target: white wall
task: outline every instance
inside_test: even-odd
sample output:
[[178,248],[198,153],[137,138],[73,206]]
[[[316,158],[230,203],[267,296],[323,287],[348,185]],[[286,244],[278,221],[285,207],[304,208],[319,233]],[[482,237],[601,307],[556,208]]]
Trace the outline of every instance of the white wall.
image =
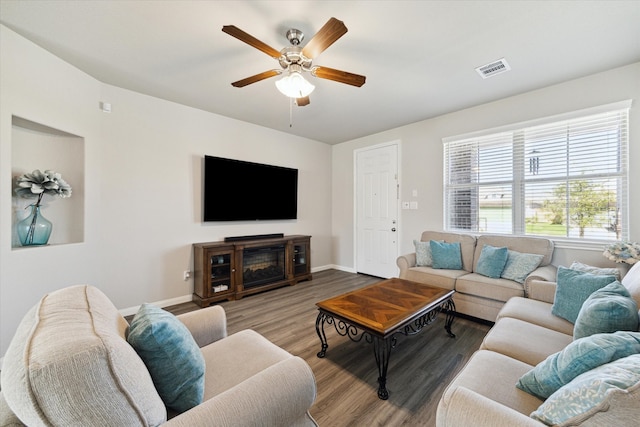
[[[4,354],[21,318],[45,293],[69,285],[87,283],[101,288],[120,309],[127,309],[145,302],[190,299],[194,282],[182,280],[183,271],[193,268],[191,243],[222,240],[226,236],[277,233],[311,235],[312,269],[318,269],[331,264],[331,148],[326,144],[274,131],[104,84],[85,74],[4,27],[0,27],[0,356]],[[85,143],[84,222],[84,242],[33,248],[11,249],[12,142],[12,115],[83,137]],[[299,168],[299,191],[298,220],[232,223],[202,223],[201,218],[201,162],[205,154]],[[103,113],[99,107],[101,101],[112,103],[112,113]]]
[[[422,231],[429,229],[441,230],[443,226],[443,162],[442,138],[534,119],[629,99],[634,100],[630,115],[630,202],[631,240],[640,241],[640,193],[634,190],[634,183],[640,182],[640,168],[634,167],[640,163],[640,62],[631,65],[586,77],[412,124],[333,146],[332,162],[333,180],[332,194],[334,207],[332,221],[334,241],[333,245],[334,263],[349,269],[354,269],[353,214],[353,153],[355,149],[395,140],[401,140],[401,160],[400,173],[401,201],[418,201],[419,210],[402,210],[399,221],[401,253],[414,252],[412,240],[419,237]],[[602,249],[592,250],[558,247],[552,262],[556,265],[569,265],[574,259],[598,265],[612,265],[601,255]],[[418,197],[412,197],[412,190],[417,190]],[[423,102],[437,102],[437,100],[426,100]]]

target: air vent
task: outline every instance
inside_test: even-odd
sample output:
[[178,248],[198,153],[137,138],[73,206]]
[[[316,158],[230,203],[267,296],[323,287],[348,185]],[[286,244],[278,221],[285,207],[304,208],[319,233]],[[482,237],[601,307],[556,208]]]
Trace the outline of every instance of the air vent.
[[511,68],[504,58],[498,60],[477,68],[475,69],[481,77],[485,79],[490,77],[510,70]]

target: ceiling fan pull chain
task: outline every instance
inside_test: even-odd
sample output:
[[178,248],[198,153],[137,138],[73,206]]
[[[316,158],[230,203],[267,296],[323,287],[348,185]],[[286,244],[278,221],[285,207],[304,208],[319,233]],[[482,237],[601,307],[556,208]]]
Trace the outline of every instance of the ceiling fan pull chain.
[[289,99],[290,119],[290,128],[292,128],[292,121],[293,103],[293,98],[287,98]]

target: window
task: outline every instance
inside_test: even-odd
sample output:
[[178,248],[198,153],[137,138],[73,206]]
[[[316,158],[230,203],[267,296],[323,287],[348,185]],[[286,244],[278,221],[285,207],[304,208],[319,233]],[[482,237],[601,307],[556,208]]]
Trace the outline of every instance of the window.
[[445,229],[451,231],[544,236],[559,239],[590,241],[624,240],[628,238],[627,183],[628,112],[632,102],[627,101],[543,120],[444,140],[444,193]]

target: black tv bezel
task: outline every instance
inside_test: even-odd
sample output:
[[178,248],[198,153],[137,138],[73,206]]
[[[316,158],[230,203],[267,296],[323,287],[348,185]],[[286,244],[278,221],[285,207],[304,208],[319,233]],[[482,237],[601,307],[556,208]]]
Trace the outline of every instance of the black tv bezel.
[[[298,169],[275,165],[209,155],[205,155],[203,159],[203,200],[202,218],[205,223],[213,222],[270,221],[296,220],[298,211]],[[287,180],[285,190],[288,194],[270,193],[275,199],[262,203],[258,202],[268,194],[261,190],[250,187],[247,193],[246,181],[230,178],[235,174],[248,172],[262,174],[259,182],[263,188],[270,185],[272,181],[279,177]],[[227,205],[216,205],[214,199],[215,195],[220,193],[220,187],[227,197]],[[213,171],[213,161],[233,170],[226,169],[222,172],[218,172],[209,178]],[[220,206],[229,207],[229,203],[236,207],[232,209],[220,210]],[[234,183],[242,183],[235,188],[227,187]]]

